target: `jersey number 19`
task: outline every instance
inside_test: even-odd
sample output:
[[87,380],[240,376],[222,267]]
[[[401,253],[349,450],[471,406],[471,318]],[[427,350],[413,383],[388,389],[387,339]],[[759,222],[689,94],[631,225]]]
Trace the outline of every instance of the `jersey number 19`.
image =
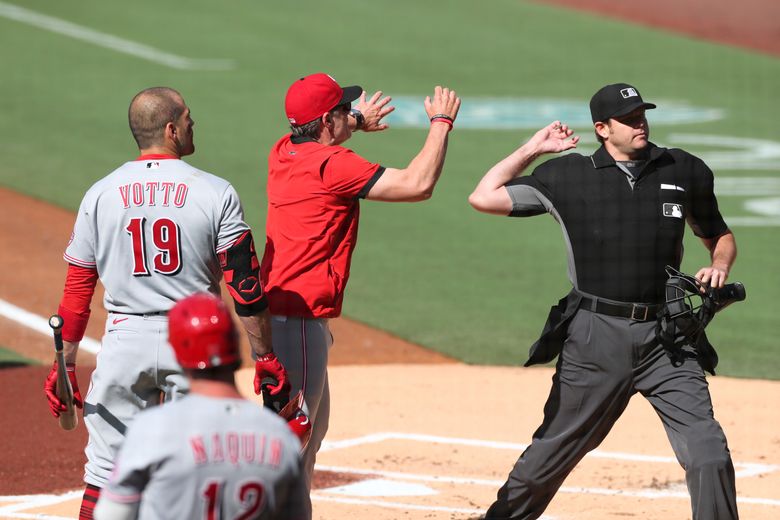
[[[152,243],[157,251],[152,258],[154,271],[166,275],[176,275],[180,270],[182,265],[181,261],[180,228],[174,221],[168,218],[160,218],[151,223]],[[150,276],[150,272],[147,265],[147,255],[145,242],[146,224],[146,217],[131,218],[125,230],[131,237],[134,262],[132,275],[137,276]]]

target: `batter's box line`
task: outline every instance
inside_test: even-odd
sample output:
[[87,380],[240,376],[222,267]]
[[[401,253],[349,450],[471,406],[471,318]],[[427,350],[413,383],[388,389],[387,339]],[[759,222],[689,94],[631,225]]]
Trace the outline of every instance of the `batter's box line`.
[[[316,492],[311,494],[312,501],[318,501],[339,503],[353,505],[371,506],[387,508],[407,510],[447,512],[468,515],[483,515],[486,510],[475,508],[463,508],[405,503],[385,501],[383,500],[373,500],[326,496],[320,492]],[[549,516],[547,520],[553,520]]]
[[[410,433],[390,432],[381,432],[350,439],[323,442],[319,452],[324,452],[391,440],[398,440],[478,447],[513,451],[518,453],[524,451],[528,445],[519,443],[483,440]],[[593,450],[585,457],[628,461],[679,464],[675,457],[644,455],[630,453]],[[753,477],[778,471],[780,466],[776,465],[747,462],[733,462],[735,468],[740,468],[736,473],[737,478]]]
[[[408,473],[317,464],[315,470],[380,477],[405,481],[414,481],[430,483],[447,483],[465,485],[473,485],[497,488],[503,485],[504,481],[466,477],[456,477],[437,475],[424,475]],[[573,494],[598,495],[653,499],[666,499],[671,498],[688,500],[691,496],[686,492],[665,491],[648,489],[630,490],[621,490],[605,488],[593,488],[564,486],[559,488],[559,492]],[[738,497],[737,502],[743,504],[763,505],[775,507],[780,507],[780,500],[764,498],[744,497]]]
[[0,496],[0,503],[7,502],[12,502],[11,505],[0,506],[0,517],[10,519],[62,520],[71,520],[70,517],[64,517],[52,515],[25,513],[22,511],[31,509],[45,507],[80,498],[84,490],[75,490],[59,495],[32,495],[10,496]]

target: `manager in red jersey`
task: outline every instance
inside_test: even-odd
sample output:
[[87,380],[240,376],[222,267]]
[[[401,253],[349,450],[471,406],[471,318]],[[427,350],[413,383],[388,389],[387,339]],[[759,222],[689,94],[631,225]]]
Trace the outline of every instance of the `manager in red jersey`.
[[360,86],[341,87],[330,75],[319,73],[300,78],[291,85],[286,93],[285,108],[292,130],[274,145],[270,153],[267,187],[268,206],[266,247],[261,265],[261,276],[266,292],[272,317],[272,339],[275,351],[288,371],[293,392],[303,390],[307,413],[313,422],[312,437],[304,453],[304,466],[309,486],[317,452],[327,431],[330,405],[327,375],[328,350],[333,342],[327,319],[340,316],[345,287],[349,276],[350,262],[357,240],[360,199],[394,202],[424,201],[430,197],[442,170],[447,148],[448,138],[460,106],[460,100],[454,91],[439,86],[424,101],[424,108],[431,123],[427,137],[420,151],[405,168],[390,168],[364,158],[342,145],[357,130],[368,132],[386,130],[383,118],[393,110],[389,98],[378,92],[368,99]]

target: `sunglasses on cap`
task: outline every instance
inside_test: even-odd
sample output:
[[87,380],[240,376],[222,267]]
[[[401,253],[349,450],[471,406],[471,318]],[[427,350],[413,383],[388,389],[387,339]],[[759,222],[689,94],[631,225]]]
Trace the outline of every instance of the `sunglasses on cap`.
[[332,110],[332,111],[336,111],[349,112],[351,109],[351,102],[347,102],[347,103],[340,104],[335,106]]

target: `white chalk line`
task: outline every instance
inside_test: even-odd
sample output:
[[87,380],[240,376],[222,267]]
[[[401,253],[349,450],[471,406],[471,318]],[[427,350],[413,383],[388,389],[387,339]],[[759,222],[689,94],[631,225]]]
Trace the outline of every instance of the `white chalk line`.
[[[521,451],[525,445],[513,443],[409,433],[383,432],[346,440],[325,442],[320,452],[330,451],[390,440],[404,440],[434,443],[453,444]],[[472,485],[497,488],[504,484],[501,480],[438,475],[429,475],[317,464],[315,470],[381,477],[405,481],[413,481],[440,484]],[[63,520],[62,517],[23,513],[19,511],[46,506],[78,498],[82,491],[74,491],[61,495],[39,495],[0,497],[0,502],[16,502],[10,506],[0,507],[0,514],[7,518],[57,520]],[[482,514],[484,510],[473,508],[460,508],[341,497],[326,496],[321,490],[312,494],[313,500],[399,509],[472,514]],[[668,491],[648,489],[629,490],[563,486],[558,491],[562,493],[657,499],[690,499],[687,492]],[[673,457],[648,456],[617,452],[595,452],[597,457],[648,462],[677,462]],[[738,497],[737,503],[780,507],[780,500],[754,497]],[[778,465],[744,464],[743,465],[760,467],[762,471],[753,475],[776,471]]]
[[[333,502],[354,505],[364,505],[381,507],[395,509],[425,511],[434,511],[475,515],[482,514],[486,511],[485,509],[471,508],[460,508],[441,506],[425,505],[374,500],[358,499],[326,496],[316,492],[311,494],[311,500],[316,501]],[[552,520],[551,516],[546,519]]]
[[[315,468],[317,470],[359,475],[373,476],[406,481],[446,484],[469,485],[488,487],[497,489],[504,484],[504,480],[484,479],[479,479],[471,477],[460,477],[437,475],[428,475],[348,467],[344,466],[334,466],[317,464]],[[645,498],[652,499],[664,499],[669,498],[690,499],[688,492],[667,491],[650,489],[629,490],[602,488],[564,486],[559,489],[560,493]],[[738,497],[738,503],[775,506],[780,506],[780,500],[763,498],[743,497]]]
[[165,52],[150,46],[115,36],[18,6],[0,1],[0,16],[55,33],[63,35],[118,52],[133,56],[172,68],[184,70],[229,70],[235,68],[235,62],[231,60],[219,59],[192,59]]
[[[525,444],[420,434],[393,432],[381,432],[356,438],[337,441],[325,441],[319,452],[324,452],[391,440],[402,440],[508,450],[522,452],[527,446]],[[499,488],[503,481],[462,477],[416,474],[334,466],[325,466],[318,464],[315,469],[365,475],[374,475],[404,480],[486,486]],[[558,491],[566,493],[635,497],[655,499],[672,498],[690,499],[688,493],[647,489],[643,490],[617,490],[601,488],[564,487]],[[679,463],[674,457],[640,455],[629,453],[594,450],[585,456],[594,458],[655,463]],[[756,463],[734,462],[734,466],[743,470],[735,472],[737,478],[753,477],[778,471],[780,466]],[[750,497],[738,497],[738,503],[765,505],[776,507],[780,506],[780,500],[775,499]]]
[[0,497],[0,502],[14,502],[13,504],[5,506],[0,506],[0,514],[3,518],[24,519],[32,518],[42,520],[71,520],[71,517],[65,517],[50,515],[26,513],[20,511],[26,510],[54,505],[76,499],[81,497],[83,490],[77,490],[58,495],[38,495],[6,496]]
[[[429,435],[393,432],[382,432],[340,441],[324,441],[319,452],[324,452],[391,440],[399,440],[467,446],[523,452],[528,446],[527,444]],[[673,457],[644,455],[620,452],[608,452],[600,450],[593,450],[586,455],[586,457],[627,461],[659,463],[671,463],[678,464],[677,459]],[[738,478],[752,477],[780,470],[780,466],[757,463],[734,461],[735,468],[741,468],[736,474]]]
[[[48,319],[42,317],[12,304],[4,300],[0,299],[0,315],[27,327],[36,332],[52,337],[52,330],[48,323]],[[79,344],[79,348],[97,355],[101,345],[99,341],[85,336]]]

